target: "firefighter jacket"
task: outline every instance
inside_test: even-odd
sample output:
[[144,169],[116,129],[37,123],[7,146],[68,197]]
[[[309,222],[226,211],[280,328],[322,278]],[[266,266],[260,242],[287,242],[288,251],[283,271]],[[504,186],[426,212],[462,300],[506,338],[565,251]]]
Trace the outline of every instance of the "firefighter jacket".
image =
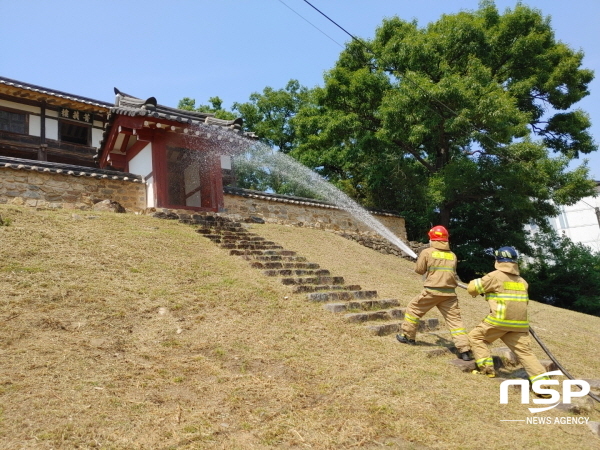
[[505,262],[496,262],[495,266],[496,270],[480,278],[472,280],[469,284],[467,289],[469,294],[474,297],[483,293],[490,306],[490,313],[483,321],[497,328],[508,331],[528,332],[529,328],[527,316],[528,292],[528,283],[519,276],[519,269],[517,263]]
[[431,241],[431,247],[424,249],[419,255],[416,265],[415,272],[425,276],[424,287],[434,295],[449,296],[455,296],[455,289],[458,283],[458,279],[456,273],[457,260],[456,256],[450,249],[449,243],[441,241]]

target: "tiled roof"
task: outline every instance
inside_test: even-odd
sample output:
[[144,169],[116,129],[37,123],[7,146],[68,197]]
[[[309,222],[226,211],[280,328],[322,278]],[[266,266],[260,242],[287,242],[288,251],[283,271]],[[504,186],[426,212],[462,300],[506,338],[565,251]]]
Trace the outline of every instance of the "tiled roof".
[[109,108],[114,105],[110,103],[102,101],[67,93],[60,91],[47,88],[3,77],[0,77],[0,85],[5,85],[5,86],[28,90],[39,94],[51,96],[103,108]]
[[[237,195],[248,198],[253,198],[267,201],[278,202],[303,206],[315,206],[332,209],[342,209],[334,204],[319,200],[300,197],[269,193],[240,188],[225,186],[223,189],[224,193],[233,195]],[[393,211],[385,211],[381,210],[367,209],[368,212],[380,215],[387,216],[400,217],[398,213]]]
[[89,177],[93,178],[119,180],[141,183],[144,183],[142,176],[134,174],[96,168],[42,161],[35,161],[17,158],[8,157],[4,156],[0,156],[0,169],[8,169],[32,171],[61,174],[65,175]]
[[134,116],[139,116],[174,121],[184,124],[193,125],[206,124],[217,125],[235,130],[241,130],[244,121],[240,118],[233,120],[225,120],[216,118],[213,113],[207,113],[183,110],[159,105],[154,97],[143,100],[124,93],[115,88],[116,100],[115,105],[111,108],[111,112],[115,114]]

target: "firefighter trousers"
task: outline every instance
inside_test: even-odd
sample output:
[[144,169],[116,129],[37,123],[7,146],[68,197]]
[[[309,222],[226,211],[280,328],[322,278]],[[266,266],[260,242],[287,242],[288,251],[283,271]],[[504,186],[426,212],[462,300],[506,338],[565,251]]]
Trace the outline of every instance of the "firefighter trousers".
[[469,333],[468,337],[471,345],[471,349],[477,365],[480,371],[484,373],[495,373],[494,370],[493,360],[488,345],[500,338],[516,356],[528,375],[530,379],[532,379],[546,372],[546,371],[532,351],[530,338],[528,332],[507,331],[482,322]]
[[462,321],[457,297],[454,295],[438,295],[425,289],[409,303],[406,309],[402,329],[403,334],[410,339],[415,339],[419,324],[419,320],[431,309],[435,306],[441,313],[450,332],[455,345],[459,352],[465,352],[470,350],[470,344]]

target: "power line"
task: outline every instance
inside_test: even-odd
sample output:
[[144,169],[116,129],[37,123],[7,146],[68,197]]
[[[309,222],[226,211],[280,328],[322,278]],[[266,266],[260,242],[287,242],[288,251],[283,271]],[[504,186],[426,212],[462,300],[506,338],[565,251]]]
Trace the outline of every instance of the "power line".
[[312,26],[332,41],[342,48],[344,47],[344,46],[328,35],[300,14],[288,5],[281,0],[277,0],[293,12]]
[[339,28],[347,34],[354,40],[360,41],[354,36],[338,24],[317,8],[309,2],[306,0],[304,0],[305,2],[306,3],[322,15]]

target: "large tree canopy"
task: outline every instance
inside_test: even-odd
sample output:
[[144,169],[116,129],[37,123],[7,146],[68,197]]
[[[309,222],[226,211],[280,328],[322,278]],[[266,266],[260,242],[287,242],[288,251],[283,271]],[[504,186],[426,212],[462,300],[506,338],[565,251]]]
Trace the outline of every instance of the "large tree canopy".
[[[546,218],[557,214],[556,205],[572,203],[592,192],[593,186],[585,165],[573,170],[568,168],[570,160],[597,149],[588,131],[590,124],[587,113],[571,107],[589,93],[587,87],[594,73],[581,67],[583,54],[556,40],[549,20],[539,11],[520,4],[500,15],[493,2],[486,1],[475,11],[446,15],[424,28],[396,17],[384,20],[372,41],[366,42],[355,40],[349,43],[332,70],[326,74],[324,87],[315,89],[315,103],[302,108],[294,119],[299,145],[290,153],[369,206],[399,210],[407,219],[410,237],[419,239],[433,222],[450,226],[452,240],[459,245],[463,257],[481,254],[483,248],[510,245],[529,251],[522,225],[533,222],[543,225]],[[476,263],[469,274],[478,270]]]

